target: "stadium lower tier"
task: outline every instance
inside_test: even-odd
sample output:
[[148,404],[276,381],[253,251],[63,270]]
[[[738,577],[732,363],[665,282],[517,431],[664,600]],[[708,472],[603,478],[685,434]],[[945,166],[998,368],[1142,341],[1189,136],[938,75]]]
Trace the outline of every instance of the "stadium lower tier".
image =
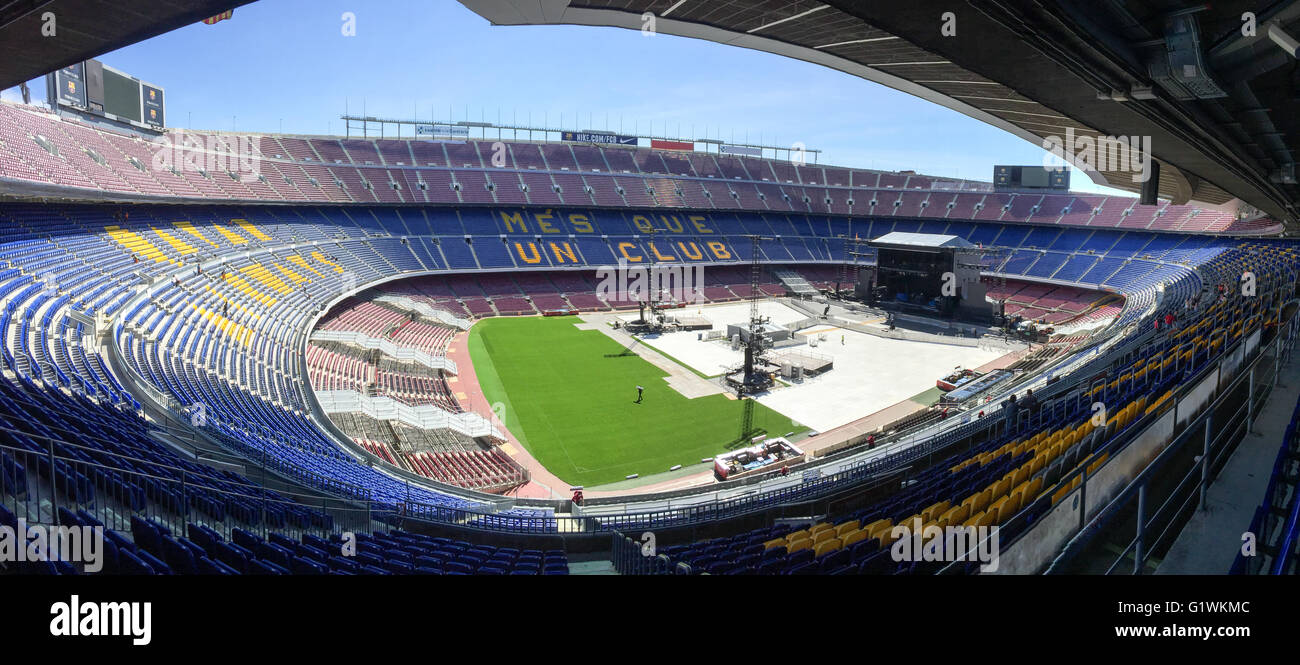
[[[166,525],[132,516],[127,533],[108,528],[99,520],[83,510],[59,509],[61,526],[104,528],[104,550],[97,574],[148,575],[472,575],[569,575],[568,556],[561,550],[525,550],[494,547],[394,530],[355,534],[355,542],[337,534],[324,538],[309,533],[295,539],[273,530],[264,537],[235,527],[228,540],[208,525],[185,523],[185,535],[174,534]],[[15,571],[24,574],[78,574],[82,571],[69,561],[20,561]],[[16,529],[21,525],[17,517],[0,503],[0,525]]]
[[[116,444],[166,451],[146,432],[140,397],[229,451],[315,492],[405,511],[414,517],[481,527],[543,532],[557,529],[551,506],[496,509],[490,497],[439,483],[353,444],[320,418],[312,392],[310,350],[321,331],[368,336],[377,346],[390,345],[438,373],[453,370],[438,353],[454,330],[478,316],[524,312],[544,310],[531,293],[579,309],[591,304],[592,268],[642,264],[702,264],[708,289],[721,299],[749,297],[744,265],[750,260],[750,233],[768,236],[757,248],[763,263],[797,268],[823,283],[846,257],[843,236],[875,237],[894,231],[951,234],[1000,251],[987,273],[1059,287],[1121,294],[1125,304],[1107,335],[1137,336],[1148,329],[1134,324],[1177,311],[1180,324],[1152,354],[1184,371],[1212,356],[1225,341],[1268,324],[1268,304],[1289,296],[1296,280],[1294,243],[991,223],[835,218],[790,214],[662,214],[646,211],[411,208],[129,206],[7,204],[0,206],[0,297],[7,392],[69,421],[39,436],[111,455]],[[333,305],[367,286],[405,276],[413,280],[392,283],[390,297],[406,299],[419,315],[402,320],[356,320],[350,330],[325,331],[314,322],[342,319]],[[70,474],[59,465],[19,469],[13,456],[6,461],[7,492],[43,479],[74,504],[86,501],[101,479]],[[111,490],[114,500],[172,504],[176,498],[125,482]],[[474,437],[491,435],[449,402],[440,407],[449,424]],[[104,441],[75,432],[101,432],[108,416],[137,423]],[[960,504],[950,479],[938,479],[932,491]],[[1242,272],[1251,272],[1254,297],[1237,297]],[[594,519],[590,528],[619,528],[629,521]],[[383,384],[400,398],[404,379],[400,374]],[[1107,399],[1139,399],[1131,385]],[[74,450],[55,449],[55,460],[77,459]],[[774,277],[763,293],[781,292]],[[1218,285],[1229,286],[1221,301],[1214,297]],[[37,441],[14,449],[44,449]],[[988,441],[993,451],[1011,442]],[[180,458],[164,465],[184,469]],[[113,460],[108,469],[130,469]],[[1052,429],[1064,429],[1066,413]]]

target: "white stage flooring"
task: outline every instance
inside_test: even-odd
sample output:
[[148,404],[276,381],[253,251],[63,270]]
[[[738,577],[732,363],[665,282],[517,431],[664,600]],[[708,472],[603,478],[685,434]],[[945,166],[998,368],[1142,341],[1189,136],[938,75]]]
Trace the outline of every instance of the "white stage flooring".
[[[801,332],[826,333],[827,340],[814,347],[803,345],[789,347],[790,351],[828,356],[834,360],[834,368],[821,376],[787,387],[779,387],[759,399],[761,403],[817,431],[826,431],[859,419],[933,388],[937,379],[949,373],[957,366],[975,368],[999,357],[1004,353],[968,347],[889,339],[820,324]],[[743,362],[743,352],[731,350],[729,341],[701,342],[695,330],[644,338],[646,343],[707,376],[714,376]],[[741,323],[748,320],[748,303],[687,308],[693,315],[696,310],[715,324],[715,330],[725,330],[727,323]],[[764,302],[759,305],[763,314],[779,325],[807,318],[803,313],[776,302]],[[622,319],[634,321],[636,314]]]

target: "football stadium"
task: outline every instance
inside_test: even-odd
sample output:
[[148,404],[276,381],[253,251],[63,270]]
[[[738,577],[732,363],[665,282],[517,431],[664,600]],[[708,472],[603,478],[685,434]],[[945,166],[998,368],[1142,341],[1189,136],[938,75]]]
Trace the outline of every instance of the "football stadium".
[[[175,60],[160,44],[265,29],[269,0],[125,0],[92,12],[84,2],[0,3],[0,332],[0,573],[9,576],[569,576],[705,576],[1294,575],[1300,562],[1300,383],[1296,368],[1300,202],[1295,170],[1300,2],[1056,1],[869,3],[827,0],[483,0],[382,5],[411,15],[434,11],[506,39],[632,39],[824,70],[844,87],[887,91],[1031,150],[983,155],[993,168],[962,176],[918,150],[916,167],[833,153],[828,146],[673,127],[669,122],[601,123],[606,107],[547,117],[482,118],[414,89],[389,90],[402,115],[302,103],[289,108],[323,127],[309,132],[188,119],[207,103],[253,114],[260,98],[295,95],[293,81],[232,99],[203,93],[215,71],[164,81],[132,54]],[[323,20],[337,33],[367,29],[367,10],[329,7]],[[707,99],[720,124],[747,113],[746,98]],[[276,67],[273,42],[231,71]],[[546,83],[575,90],[600,84],[570,70]],[[870,124],[872,109],[841,109]]]

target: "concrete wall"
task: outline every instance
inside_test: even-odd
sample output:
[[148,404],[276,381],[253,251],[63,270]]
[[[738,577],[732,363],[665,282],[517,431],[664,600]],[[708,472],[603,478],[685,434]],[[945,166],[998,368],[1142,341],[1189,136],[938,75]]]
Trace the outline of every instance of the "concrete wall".
[[1217,367],[1200,381],[1183,399],[1178,402],[1176,409],[1176,422],[1177,430],[1181,431],[1216,395],[1219,387],[1219,371]]
[[1000,553],[999,567],[995,574],[1020,575],[1034,574],[1043,569],[1056,555],[1063,546],[1080,528],[1079,495],[1077,491],[1057,504],[1035,524],[1031,532]]
[[1168,409],[1162,414],[1122,450],[1109,458],[1087,481],[1086,504],[1086,516],[1092,516],[1106,507],[1113,498],[1145,469],[1165,448],[1174,438],[1174,409]]

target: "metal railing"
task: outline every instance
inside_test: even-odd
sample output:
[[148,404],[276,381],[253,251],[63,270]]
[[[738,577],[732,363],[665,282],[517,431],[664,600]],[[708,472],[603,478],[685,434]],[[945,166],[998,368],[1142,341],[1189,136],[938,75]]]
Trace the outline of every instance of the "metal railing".
[[[1205,405],[1164,446],[1159,455],[1109,501],[1089,515],[1086,509],[1090,472],[1085,464],[1066,474],[1039,496],[1049,495],[1078,481],[1079,523],[1074,534],[1047,569],[1047,573],[1060,572],[1086,548],[1117,515],[1135,507],[1135,533],[1104,570],[1105,575],[1121,571],[1121,564],[1132,554],[1131,574],[1141,574],[1153,553],[1168,546],[1186,519],[1194,499],[1203,510],[1205,493],[1212,479],[1210,470],[1221,466],[1246,434],[1260,405],[1266,400],[1279,377],[1282,359],[1290,355],[1295,346],[1300,320],[1293,318],[1284,331],[1254,353],[1249,368],[1236,375],[1229,384],[1218,386],[1215,400]],[[1199,435],[1203,445],[1200,453],[1171,489],[1162,492],[1165,501],[1154,511],[1148,512],[1149,488],[1158,480],[1168,483],[1167,469]],[[1084,459],[1085,463],[1104,451],[1113,457],[1139,436],[1170,408],[1176,407],[1178,395],[1137,427],[1129,427]],[[1024,508],[1000,528],[1004,550],[1013,548],[1043,513],[1039,510]],[[1181,381],[1182,385],[1195,386],[1217,367],[1208,364],[1194,375]],[[965,566],[956,562],[943,569],[944,573],[960,572]],[[1226,415],[1221,410],[1231,407],[1234,397],[1243,401]],[[1223,359],[1233,351],[1224,347],[1216,358]],[[1071,499],[1074,490],[1059,497],[1062,501]],[[1233,349],[1242,347],[1246,341],[1244,336]],[[1245,388],[1244,400],[1239,393]]]
[[[370,532],[390,511],[373,511],[371,504],[346,501],[324,495],[308,494],[231,480],[217,471],[202,472],[103,450],[26,434],[27,438],[47,445],[45,452],[0,444],[0,502],[16,517],[31,523],[62,524],[62,509],[72,513],[83,511],[110,529],[129,532],[132,517],[152,520],[169,528],[173,533],[184,534],[188,523],[204,524],[227,536],[234,527],[266,536],[272,530],[295,538],[307,533],[323,536],[349,531]],[[150,471],[128,471],[128,467],[146,468]],[[67,454],[56,454],[56,445]],[[73,457],[74,452],[91,459]]]

